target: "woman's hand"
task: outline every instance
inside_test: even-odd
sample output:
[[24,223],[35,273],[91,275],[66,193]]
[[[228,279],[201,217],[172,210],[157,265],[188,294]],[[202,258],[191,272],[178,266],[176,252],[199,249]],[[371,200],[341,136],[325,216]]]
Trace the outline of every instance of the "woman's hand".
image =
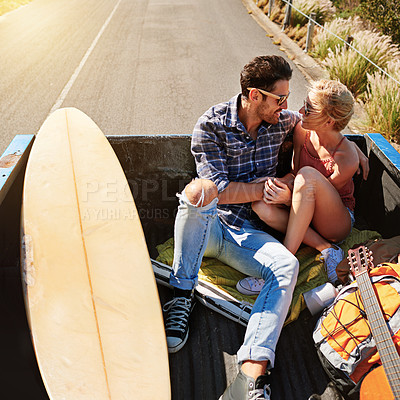
[[267,204],[276,204],[274,205],[282,204],[287,206],[291,205],[292,196],[292,192],[288,184],[282,180],[278,178],[268,178],[264,184],[263,197],[263,201]]
[[358,155],[359,159],[359,166],[357,172],[358,176],[362,171],[363,180],[367,180],[370,168],[369,165],[369,160],[357,145],[353,142],[350,143],[353,143]]

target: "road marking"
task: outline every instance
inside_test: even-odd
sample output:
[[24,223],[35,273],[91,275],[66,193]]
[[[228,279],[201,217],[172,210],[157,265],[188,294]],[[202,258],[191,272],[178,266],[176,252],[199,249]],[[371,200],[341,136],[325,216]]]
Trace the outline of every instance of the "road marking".
[[90,46],[82,59],[80,63],[67,83],[53,106],[50,111],[49,115],[51,114],[61,106],[81,71],[100,38],[108,25],[117,9],[122,0],[119,0],[115,6],[111,13],[101,28],[96,37]]

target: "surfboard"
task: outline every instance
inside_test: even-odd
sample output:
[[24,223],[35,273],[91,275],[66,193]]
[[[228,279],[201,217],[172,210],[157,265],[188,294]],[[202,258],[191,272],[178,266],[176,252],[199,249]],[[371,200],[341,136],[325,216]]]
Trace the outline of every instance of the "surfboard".
[[167,347],[159,297],[151,264],[137,210],[128,183],[117,158],[106,138],[96,124],[82,112],[73,108],[63,108],[51,114],[40,129],[35,140],[28,160],[24,183],[22,213],[22,275],[27,314],[37,361],[46,390],[51,400],[170,399],[170,385]]

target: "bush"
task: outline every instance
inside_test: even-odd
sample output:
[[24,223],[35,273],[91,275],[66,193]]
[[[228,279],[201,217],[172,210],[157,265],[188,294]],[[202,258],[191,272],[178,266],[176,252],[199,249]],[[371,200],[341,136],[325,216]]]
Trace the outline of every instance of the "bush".
[[[271,13],[271,20],[272,20],[280,25],[283,21],[284,17],[284,11],[285,3],[279,0],[275,0],[273,4],[273,7]],[[268,14],[269,5],[264,6],[264,13]]]
[[362,15],[360,3],[360,0],[332,0],[333,5],[335,6],[337,10],[336,17],[345,18],[347,18],[358,15]]
[[[277,23],[281,23],[284,17],[284,7],[287,4],[280,0],[274,0],[272,8],[272,13],[270,17],[271,20]],[[258,0],[257,4],[259,8],[261,8],[263,12],[267,15],[269,11],[269,0]]]
[[[328,55],[323,63],[326,67],[329,73],[331,79],[337,79],[347,86],[356,98],[366,91],[368,79],[366,74],[371,74],[376,71],[376,67],[355,51],[347,46],[339,47],[337,46],[334,51],[328,49]],[[397,46],[393,44],[389,37],[376,32],[366,30],[357,32],[354,35],[353,47],[374,63],[381,68],[385,68],[391,60],[400,58],[400,52]]]
[[[330,0],[293,0],[293,6],[295,7],[309,17],[312,12],[316,13],[316,20],[321,26],[325,22],[331,19],[334,15],[336,11]],[[308,18],[298,12],[294,9],[292,9],[291,22],[291,26],[304,26],[308,24]]]
[[[329,0],[293,0],[293,7],[295,7],[308,16],[314,11],[316,14],[316,21],[321,24],[331,19],[334,15],[336,10],[331,1]],[[285,12],[287,4],[283,1],[279,0],[274,0],[271,20],[278,22],[282,22]],[[290,26],[300,28],[308,24],[308,18],[298,12],[292,7]],[[259,8],[262,8],[264,13],[268,15],[269,5],[269,0],[259,0],[257,4]]]
[[391,36],[393,41],[400,44],[400,4],[399,0],[361,0],[361,6],[362,10],[368,19],[377,24],[377,26],[381,29],[383,33]]
[[[367,92],[365,100],[365,107],[368,117],[368,125],[377,131],[381,133],[388,139],[400,144],[400,92],[398,83],[381,72],[376,72],[372,74],[368,74],[368,81]],[[388,73],[400,82],[400,61],[398,60],[388,64]]]
[[330,31],[344,40],[350,35],[354,35],[354,33],[363,29],[363,24],[360,17],[348,18],[350,19],[337,18],[330,22],[326,22],[324,25],[325,29],[317,28],[314,40],[315,45],[312,54],[313,56],[323,60],[327,57],[329,49],[333,50],[337,47],[341,47],[345,45],[343,41],[332,35]]

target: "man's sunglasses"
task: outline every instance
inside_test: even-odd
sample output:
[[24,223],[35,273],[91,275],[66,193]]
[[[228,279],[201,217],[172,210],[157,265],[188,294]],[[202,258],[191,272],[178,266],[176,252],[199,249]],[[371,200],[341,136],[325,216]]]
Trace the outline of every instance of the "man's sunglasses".
[[271,97],[278,100],[277,103],[279,106],[283,104],[288,98],[290,94],[290,92],[286,95],[277,95],[261,89],[257,88],[247,88],[248,90],[255,89],[259,91],[259,92],[263,94]]

